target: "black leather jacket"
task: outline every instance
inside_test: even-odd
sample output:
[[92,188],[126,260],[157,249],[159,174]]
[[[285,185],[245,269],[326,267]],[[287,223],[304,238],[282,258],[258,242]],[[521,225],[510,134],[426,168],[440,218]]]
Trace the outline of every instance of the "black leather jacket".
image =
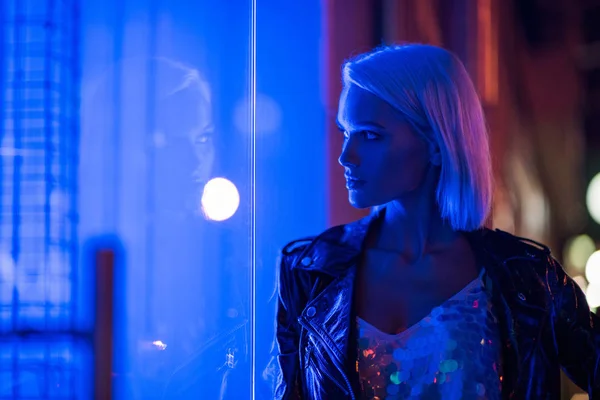
[[[600,319],[589,310],[584,294],[553,257],[546,246],[502,231],[483,229],[465,233],[474,251],[479,268],[485,267],[484,284],[499,312],[499,327],[502,340],[502,396],[508,399],[560,399],[560,368],[594,400],[600,400]],[[353,288],[357,265],[368,228],[379,215],[373,214],[361,220],[329,229],[317,237],[290,242],[282,251],[279,266],[279,284],[273,366],[276,399],[358,399],[358,376],[356,370],[356,341],[354,325]]]

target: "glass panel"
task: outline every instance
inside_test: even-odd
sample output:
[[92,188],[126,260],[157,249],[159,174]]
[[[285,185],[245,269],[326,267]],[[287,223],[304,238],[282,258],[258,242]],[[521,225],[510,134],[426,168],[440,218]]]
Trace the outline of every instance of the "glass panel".
[[251,398],[250,286],[252,245],[251,224],[251,153],[253,132],[251,128],[251,0],[138,1],[82,1],[81,15],[83,35],[82,120],[80,192],[81,215],[80,234],[84,243],[101,242],[106,235],[116,235],[124,252],[115,269],[116,296],[113,389],[114,399],[220,399],[223,382],[227,384],[227,399]]
[[267,365],[273,337],[275,302],[274,294],[275,269],[278,252],[288,241],[318,234],[326,225],[326,193],[325,113],[322,96],[325,92],[323,77],[323,58],[322,1],[309,0],[298,2],[266,0],[257,3],[256,88],[256,224],[257,228],[256,245],[257,262],[256,299],[256,399],[273,399]]

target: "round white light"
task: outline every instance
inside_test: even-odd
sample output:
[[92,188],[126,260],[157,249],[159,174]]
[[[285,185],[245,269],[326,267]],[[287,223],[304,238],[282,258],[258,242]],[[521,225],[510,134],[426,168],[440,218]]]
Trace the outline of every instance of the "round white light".
[[207,182],[204,188],[201,200],[202,211],[207,219],[215,221],[223,221],[228,219],[235,214],[239,206],[240,200],[239,192],[234,184],[230,181],[224,178],[214,178]]
[[587,191],[586,198],[587,207],[590,214],[595,221],[600,224],[600,172],[590,181]]
[[594,283],[595,284],[600,285],[600,251],[596,251],[591,255],[587,261],[585,268],[585,274],[587,279],[590,284]]
[[596,249],[595,243],[590,236],[583,234],[584,235],[579,235],[568,241],[565,251],[567,265],[575,268],[580,271],[584,270],[586,263],[591,255]]
[[586,297],[588,304],[590,308],[596,308],[600,306],[600,285],[592,283],[590,283],[587,288],[586,295]]

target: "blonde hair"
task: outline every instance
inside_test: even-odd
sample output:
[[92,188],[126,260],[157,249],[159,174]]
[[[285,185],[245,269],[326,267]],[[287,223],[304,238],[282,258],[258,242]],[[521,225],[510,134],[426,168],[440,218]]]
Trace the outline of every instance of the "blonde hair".
[[348,60],[342,67],[343,85],[353,84],[372,93],[388,103],[396,110],[431,144],[441,151],[441,170],[436,195],[441,214],[455,230],[471,231],[483,226],[491,208],[493,189],[493,179],[487,129],[482,106],[473,84],[462,62],[452,53],[436,46],[416,44],[381,47]]

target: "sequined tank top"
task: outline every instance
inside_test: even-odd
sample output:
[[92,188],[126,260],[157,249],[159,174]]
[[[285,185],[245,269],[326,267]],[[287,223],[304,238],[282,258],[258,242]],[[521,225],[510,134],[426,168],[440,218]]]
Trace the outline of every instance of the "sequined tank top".
[[441,399],[445,400],[460,399],[501,399],[500,344],[496,318],[482,282],[483,270],[480,276],[417,323],[401,333],[395,335],[384,333],[358,317],[358,355],[357,366],[363,399]]

